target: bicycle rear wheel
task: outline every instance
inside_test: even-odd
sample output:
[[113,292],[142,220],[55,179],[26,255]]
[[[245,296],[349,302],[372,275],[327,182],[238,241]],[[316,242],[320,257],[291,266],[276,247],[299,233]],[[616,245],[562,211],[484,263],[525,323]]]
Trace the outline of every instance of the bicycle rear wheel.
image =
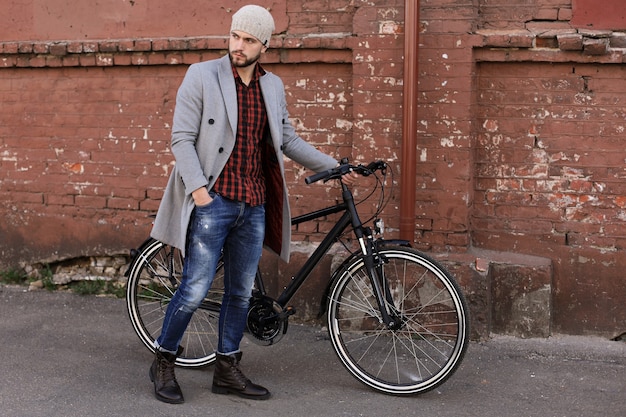
[[[181,280],[183,263],[183,258],[179,250],[154,239],[150,239],[142,245],[129,270],[126,297],[128,314],[135,331],[146,347],[154,352],[154,342],[160,334],[166,309]],[[181,356],[177,358],[176,364],[183,367],[201,367],[215,362],[215,353],[217,349],[219,312],[223,294],[223,265],[220,260],[212,287],[202,304],[195,312],[183,336],[181,345],[184,349]]]
[[397,313],[403,323],[398,330],[389,329],[383,322],[362,257],[354,258],[339,269],[330,293],[327,318],[330,337],[334,348],[342,363],[350,373],[367,386],[387,394],[406,395],[421,393],[434,389],[454,373],[460,364],[467,348],[469,337],[469,317],[466,303],[458,285],[449,273],[434,260],[415,250],[403,247],[387,247],[378,252],[383,264],[380,269],[392,296],[394,305],[388,305],[388,311]]

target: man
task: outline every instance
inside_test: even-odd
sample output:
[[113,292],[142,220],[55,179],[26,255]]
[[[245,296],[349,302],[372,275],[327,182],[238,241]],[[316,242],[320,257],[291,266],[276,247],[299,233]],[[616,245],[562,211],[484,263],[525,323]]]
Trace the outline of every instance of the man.
[[[217,354],[212,391],[219,394],[235,394],[245,398],[268,399],[270,391],[246,378],[239,368],[241,354],[239,347],[245,327],[251,289],[264,243],[285,260],[289,259],[290,215],[282,154],[316,172],[336,167],[337,161],[308,144],[296,134],[288,119],[283,84],[279,77],[264,70],[257,61],[267,49],[275,25],[271,13],[258,5],[243,6],[233,15],[227,57],[191,65],[178,91],[173,123],[171,146],[176,162],[165,191],[151,235],[155,238],[180,249],[185,257],[182,282],[168,306],[161,333],[155,343],[156,352],[150,373],[157,399],[170,403],[182,403],[184,398],[174,372],[174,362],[182,350],[179,345],[190,319],[211,286],[219,257],[223,250],[225,292],[220,315]],[[355,177],[346,174],[345,181],[350,184]]]

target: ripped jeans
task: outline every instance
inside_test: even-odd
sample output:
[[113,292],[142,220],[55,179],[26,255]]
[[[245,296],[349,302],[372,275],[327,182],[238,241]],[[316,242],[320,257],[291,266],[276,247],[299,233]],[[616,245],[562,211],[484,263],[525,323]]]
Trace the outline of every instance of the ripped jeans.
[[175,353],[194,312],[199,306],[209,290],[213,281],[217,264],[223,249],[224,263],[224,296],[219,319],[218,354],[231,354],[239,351],[239,345],[245,330],[250,297],[258,265],[262,252],[265,228],[265,210],[263,205],[253,207],[241,202],[232,201],[212,193],[213,201],[207,205],[195,208],[190,221],[182,280],[167,309],[161,333],[154,345],[161,350]]

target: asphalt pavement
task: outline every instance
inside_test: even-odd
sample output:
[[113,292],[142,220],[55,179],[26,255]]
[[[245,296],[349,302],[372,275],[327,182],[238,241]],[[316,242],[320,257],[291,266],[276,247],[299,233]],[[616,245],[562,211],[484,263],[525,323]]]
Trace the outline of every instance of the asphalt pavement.
[[378,393],[362,385],[344,369],[335,355],[325,330],[320,327],[290,324],[289,331],[278,344],[270,347],[258,346],[244,339],[242,368],[248,377],[269,388],[273,395],[269,401],[255,401],[214,394],[210,391],[213,366],[201,370],[177,369],[177,377],[187,401],[180,405],[163,404],[155,399],[148,374],[152,356],[135,335],[127,316],[124,300],[107,297],[83,296],[63,292],[27,291],[22,287],[0,287],[0,415],[13,417],[162,416],[438,416],[526,417],[626,416],[626,343],[591,337],[556,336],[548,339],[521,339],[499,336],[483,342],[472,342],[462,365],[452,377],[436,390],[412,397],[396,397]]

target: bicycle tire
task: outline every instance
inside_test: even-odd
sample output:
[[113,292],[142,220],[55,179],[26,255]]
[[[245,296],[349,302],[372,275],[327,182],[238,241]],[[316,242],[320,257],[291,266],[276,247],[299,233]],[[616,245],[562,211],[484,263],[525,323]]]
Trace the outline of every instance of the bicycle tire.
[[379,251],[379,255],[384,262],[382,269],[392,294],[396,310],[402,318],[403,324],[399,330],[390,330],[382,321],[380,312],[374,296],[363,258],[359,256],[350,259],[338,269],[330,291],[327,312],[328,330],[333,347],[344,367],[362,383],[380,392],[395,395],[410,395],[427,392],[442,384],[457,370],[465,354],[469,340],[469,315],[465,299],[455,280],[438,262],[416,250],[404,247],[387,246]]
[[[157,240],[150,238],[140,249],[129,269],[126,296],[128,314],[134,329],[142,342],[151,352],[155,351],[154,342],[160,334],[166,309],[181,280],[183,261],[180,251]],[[180,366],[193,368],[205,366],[214,362],[217,348],[219,311],[223,293],[223,264],[220,259],[212,287],[201,306],[194,313],[180,343],[184,350],[175,363]]]

